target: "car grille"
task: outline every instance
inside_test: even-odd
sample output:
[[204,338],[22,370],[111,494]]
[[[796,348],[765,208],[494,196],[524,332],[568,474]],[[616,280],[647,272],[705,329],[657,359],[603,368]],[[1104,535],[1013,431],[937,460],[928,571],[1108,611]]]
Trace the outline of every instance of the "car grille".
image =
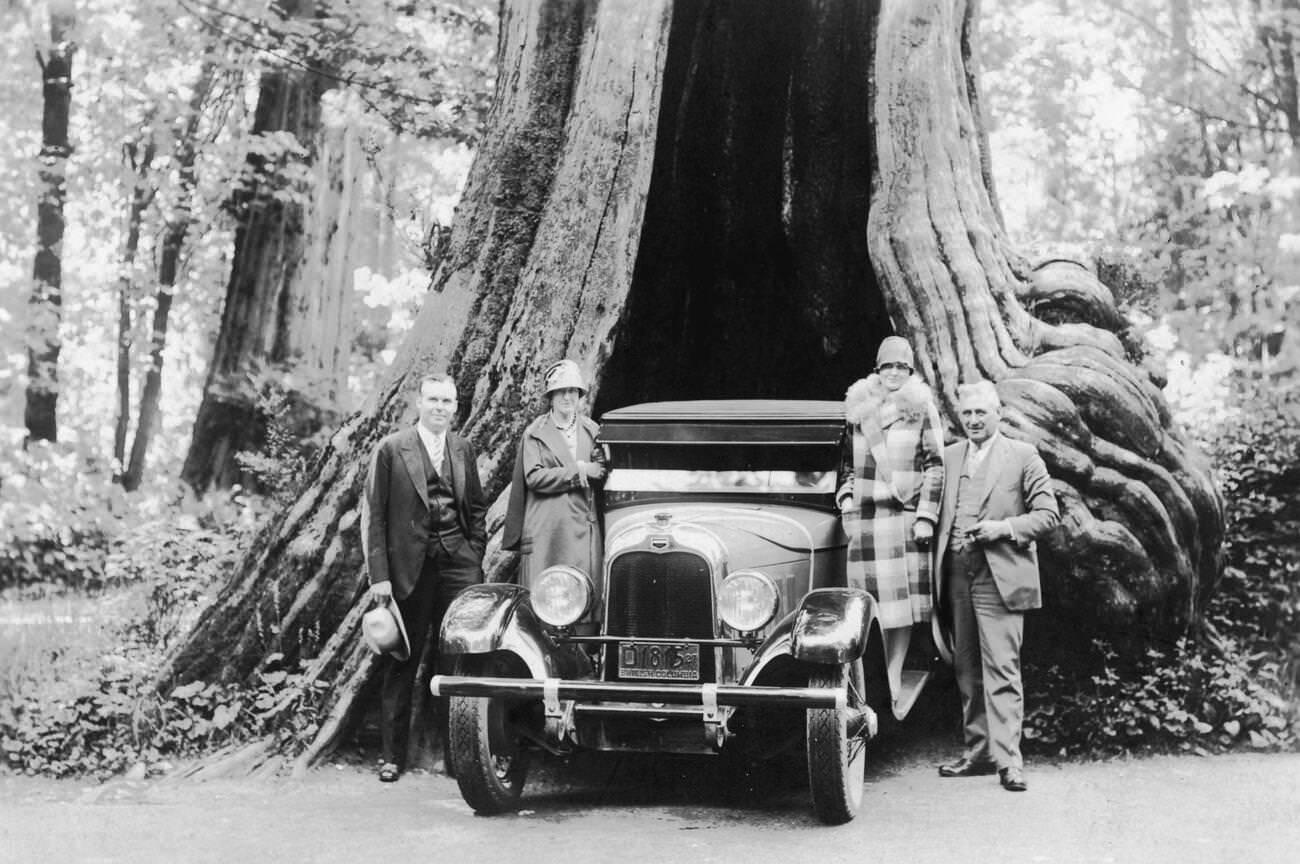
[[[628,552],[613,560],[609,575],[607,607],[607,635],[672,640],[709,639],[714,637],[714,617],[712,597],[712,579],[708,564],[701,556],[687,552]],[[702,648],[700,654],[701,681],[714,681],[713,650]],[[617,680],[617,645],[608,647],[606,668],[611,679]]]

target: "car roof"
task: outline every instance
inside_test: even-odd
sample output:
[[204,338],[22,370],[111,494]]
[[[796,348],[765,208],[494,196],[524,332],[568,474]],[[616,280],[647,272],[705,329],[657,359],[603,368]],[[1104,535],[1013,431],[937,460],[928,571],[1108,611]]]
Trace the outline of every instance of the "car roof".
[[607,412],[600,418],[602,426],[600,437],[605,443],[651,443],[704,444],[711,443],[834,444],[840,441],[844,430],[843,402],[821,400],[735,399],[655,402],[632,405]]
[[706,420],[742,421],[751,420],[825,421],[844,422],[844,402],[825,400],[758,399],[716,399],[711,400],[670,401],[643,403],[612,410],[602,415],[602,421],[643,420],[677,421]]

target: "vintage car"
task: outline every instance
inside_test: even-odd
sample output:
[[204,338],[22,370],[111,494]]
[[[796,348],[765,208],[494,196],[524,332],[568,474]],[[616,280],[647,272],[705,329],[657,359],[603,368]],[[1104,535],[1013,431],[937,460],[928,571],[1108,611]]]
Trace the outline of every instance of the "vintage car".
[[456,675],[434,677],[432,692],[449,696],[451,761],[463,798],[480,814],[517,808],[532,752],[568,753],[580,749],[765,756],[804,747],[813,808],[820,819],[831,824],[852,820],[862,800],[866,746],[883,719],[904,717],[927,678],[937,645],[921,633],[897,688],[890,688],[874,597],[845,583],[845,536],[834,501],[846,425],[840,402],[734,400],[642,404],[610,411],[601,420],[609,470],[603,490],[605,562],[598,574],[559,564],[539,573],[530,584],[486,584],[467,589],[448,610],[441,633],[441,650],[457,657]]

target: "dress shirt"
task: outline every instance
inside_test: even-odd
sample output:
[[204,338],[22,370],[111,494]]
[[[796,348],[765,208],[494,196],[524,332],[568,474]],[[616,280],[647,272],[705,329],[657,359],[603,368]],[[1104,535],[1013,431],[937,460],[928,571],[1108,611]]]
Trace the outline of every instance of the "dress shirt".
[[1000,432],[996,431],[984,441],[982,445],[977,445],[968,439],[968,449],[966,459],[966,470],[969,475],[973,475],[978,469],[991,450],[994,443],[1000,436]]
[[417,423],[417,428],[420,439],[436,472],[442,472],[446,440],[446,432],[436,433],[429,430],[421,423]]

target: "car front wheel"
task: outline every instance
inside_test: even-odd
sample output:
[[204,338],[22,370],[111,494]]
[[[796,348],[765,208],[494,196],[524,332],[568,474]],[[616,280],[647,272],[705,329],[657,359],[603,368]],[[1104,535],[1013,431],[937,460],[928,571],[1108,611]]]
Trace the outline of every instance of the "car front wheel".
[[820,708],[807,710],[807,758],[811,796],[814,810],[818,818],[826,824],[843,824],[854,818],[862,802],[865,772],[867,732],[862,721],[864,709],[861,662],[820,669],[810,677],[809,686],[816,688],[834,688],[847,687],[848,698],[846,708]]
[[478,814],[489,815],[516,810],[526,779],[530,754],[517,730],[515,715],[525,710],[525,706],[499,698],[483,697],[451,697],[449,707],[449,732],[451,756],[462,797]]

